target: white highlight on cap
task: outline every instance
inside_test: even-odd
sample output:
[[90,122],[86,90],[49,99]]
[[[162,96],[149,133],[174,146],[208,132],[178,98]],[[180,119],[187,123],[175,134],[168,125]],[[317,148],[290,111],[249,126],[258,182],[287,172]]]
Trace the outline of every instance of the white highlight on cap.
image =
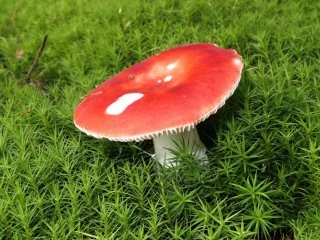
[[165,67],[169,70],[171,70],[175,68],[177,66],[175,65],[177,64],[173,63],[168,65]]
[[127,107],[143,97],[145,95],[141,93],[127,93],[129,94],[125,94],[118,98],[117,100],[107,107],[105,113],[111,115],[118,115],[122,113]]
[[236,65],[242,65],[242,63],[240,59],[237,58],[233,60],[233,63]]
[[172,80],[172,76],[170,74],[168,77],[167,75],[164,79],[164,82],[167,82]]

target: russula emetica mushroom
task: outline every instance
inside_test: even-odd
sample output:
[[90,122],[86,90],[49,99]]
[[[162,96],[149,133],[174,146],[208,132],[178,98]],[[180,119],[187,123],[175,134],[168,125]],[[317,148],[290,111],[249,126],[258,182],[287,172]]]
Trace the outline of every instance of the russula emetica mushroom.
[[188,147],[190,152],[200,158],[206,158],[206,148],[199,138],[195,125],[204,120],[217,111],[234,92],[239,82],[243,65],[241,57],[235,50],[221,48],[215,45],[207,43],[194,43],[180,46],[164,51],[148,58],[126,69],[107,80],[89,93],[77,107],[74,113],[74,123],[79,129],[87,134],[95,137],[118,141],[139,141],[153,138],[156,160],[162,165],[169,166],[175,156],[172,151],[179,149],[181,144]]

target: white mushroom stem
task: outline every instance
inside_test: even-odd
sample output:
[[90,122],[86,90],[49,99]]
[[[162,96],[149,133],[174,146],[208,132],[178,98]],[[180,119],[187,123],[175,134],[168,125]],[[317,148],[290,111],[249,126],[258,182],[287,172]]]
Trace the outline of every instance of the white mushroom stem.
[[171,167],[175,166],[176,153],[183,151],[196,156],[200,160],[207,161],[206,149],[205,145],[201,142],[198,133],[195,127],[193,129],[179,133],[168,133],[158,137],[153,138],[155,154],[155,158],[162,166],[167,167]]

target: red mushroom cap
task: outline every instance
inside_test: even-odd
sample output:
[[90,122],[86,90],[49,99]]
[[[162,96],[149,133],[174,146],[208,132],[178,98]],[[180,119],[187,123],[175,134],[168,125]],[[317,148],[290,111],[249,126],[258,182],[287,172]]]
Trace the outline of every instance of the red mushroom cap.
[[243,66],[241,58],[235,50],[219,48],[215,45],[204,43],[195,43],[181,46],[166,50],[128,68],[104,82],[88,94],[75,110],[74,117],[75,125],[81,130],[95,137],[121,141],[138,141],[151,138],[166,133],[174,131],[178,132],[192,128],[198,123],[217,111],[234,92],[240,80],[241,72]]

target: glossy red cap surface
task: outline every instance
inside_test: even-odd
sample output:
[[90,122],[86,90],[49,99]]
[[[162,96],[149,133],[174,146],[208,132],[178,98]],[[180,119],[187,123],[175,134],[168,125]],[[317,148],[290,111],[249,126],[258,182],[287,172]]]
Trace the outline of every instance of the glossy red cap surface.
[[104,82],[88,94],[85,98],[77,107],[74,113],[74,122],[79,129],[92,136],[102,138],[107,138],[111,140],[126,141],[148,139],[158,135],[174,131],[179,132],[194,127],[198,122],[202,121],[218,110],[225,102],[228,97],[232,95],[240,80],[241,72],[243,66],[241,56],[237,54],[235,50],[219,48],[215,45],[206,43],[194,43],[180,46],[164,51],[130,67]]

